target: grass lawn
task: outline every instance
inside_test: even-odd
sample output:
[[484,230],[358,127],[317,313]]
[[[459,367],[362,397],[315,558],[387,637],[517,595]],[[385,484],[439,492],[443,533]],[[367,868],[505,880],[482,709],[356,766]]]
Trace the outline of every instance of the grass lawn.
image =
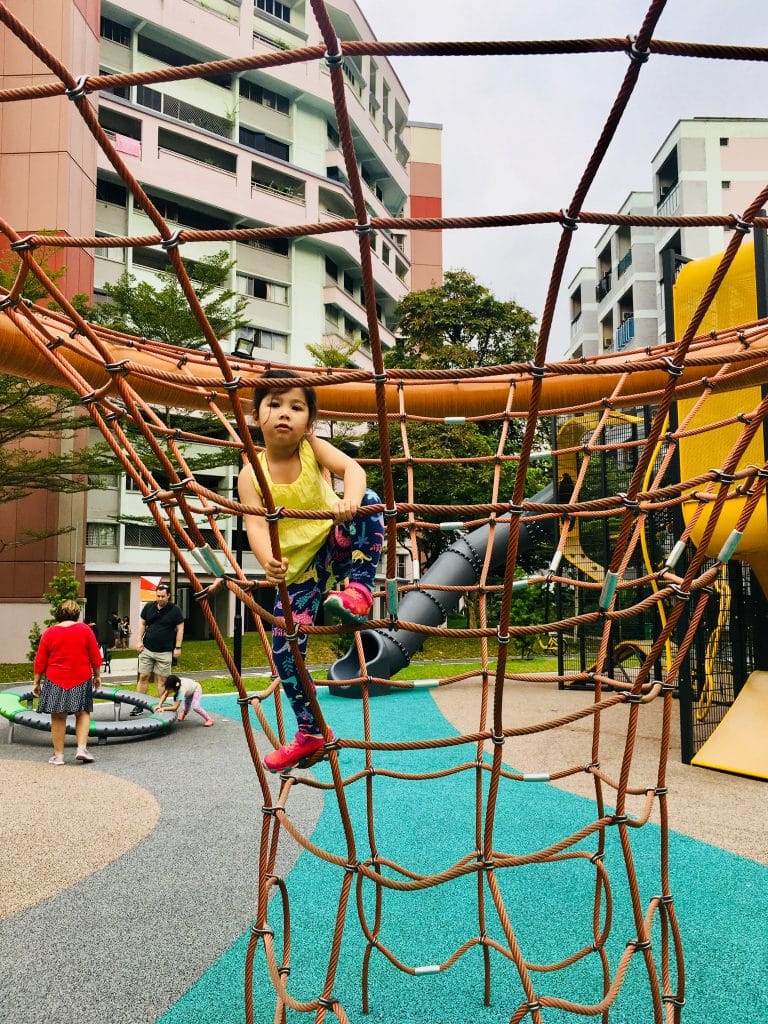
[[[397,679],[434,678],[457,675],[479,666],[479,646],[477,640],[449,637],[429,637],[420,653],[414,656],[410,666],[396,675]],[[212,672],[213,678],[203,681],[203,690],[208,693],[226,692],[234,688],[216,643],[210,641],[185,641],[178,668],[178,672]],[[328,637],[310,637],[307,659],[309,664],[318,666],[329,665],[336,660]],[[550,672],[555,670],[556,658],[508,659],[507,672]],[[243,638],[242,664],[247,667],[266,666],[267,660],[258,637],[247,633]],[[0,664],[0,685],[32,681],[33,675],[31,663]],[[136,658],[136,651],[112,651],[113,669],[119,668],[115,663],[125,658]],[[257,687],[256,681],[262,678],[260,673],[254,673],[247,685],[253,689],[265,687],[268,677]],[[227,638],[226,645],[232,651],[232,638]],[[317,671],[318,678],[325,678],[325,673]]]

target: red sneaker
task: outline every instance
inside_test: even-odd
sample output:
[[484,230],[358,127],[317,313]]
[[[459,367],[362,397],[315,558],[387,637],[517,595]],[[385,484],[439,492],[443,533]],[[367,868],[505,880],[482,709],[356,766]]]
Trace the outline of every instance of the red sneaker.
[[327,619],[336,619],[345,624],[359,624],[367,621],[372,607],[372,595],[365,585],[352,582],[344,591],[331,591],[325,601],[323,607]]
[[292,742],[279,748],[265,756],[264,763],[270,772],[277,773],[296,767],[308,767],[320,760],[324,754],[325,741],[323,735],[312,735],[301,732],[297,732]]

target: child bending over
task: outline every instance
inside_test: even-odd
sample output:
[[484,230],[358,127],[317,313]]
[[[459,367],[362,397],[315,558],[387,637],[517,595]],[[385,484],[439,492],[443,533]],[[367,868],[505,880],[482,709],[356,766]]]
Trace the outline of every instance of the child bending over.
[[[255,515],[243,517],[250,546],[272,586],[285,582],[295,624],[314,625],[323,596],[325,614],[350,625],[367,621],[371,609],[376,569],[381,556],[384,532],[382,515],[359,516],[359,507],[379,503],[379,497],[366,487],[366,473],[355,461],[313,433],[318,409],[315,389],[303,386],[274,389],[259,385],[254,390],[254,422],[263,435],[264,449],[258,457],[275,505],[300,510],[331,511],[332,519],[305,520],[281,518],[278,523],[281,559],[273,557],[266,519]],[[272,633],[273,656],[282,684],[297,720],[298,730],[292,742],[267,755],[263,761],[270,772],[282,772],[315,757],[323,749],[324,739],[299,682],[297,665],[283,629],[274,626]],[[238,475],[239,500],[247,505],[265,505],[254,470],[247,463]],[[323,470],[343,480],[343,496],[334,493]],[[265,379],[296,376],[288,370],[267,370]],[[307,634],[299,634],[298,644],[303,659],[307,650]],[[275,617],[284,615],[279,591],[274,606]],[[345,590],[330,589],[345,579],[349,580]]]
[[205,727],[214,726],[214,720],[201,705],[202,689],[200,683],[190,677],[180,677],[175,674],[171,674],[166,677],[163,692],[158,703],[154,708],[152,712],[177,710],[183,704],[178,716],[178,721],[182,722],[192,709],[203,718]]

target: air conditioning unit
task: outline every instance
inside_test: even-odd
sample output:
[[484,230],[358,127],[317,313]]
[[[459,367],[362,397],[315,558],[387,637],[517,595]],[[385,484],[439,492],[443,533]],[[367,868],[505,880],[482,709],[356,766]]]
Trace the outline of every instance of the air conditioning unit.
[[612,349],[613,345],[613,339],[609,337],[603,339],[603,349],[606,350]]

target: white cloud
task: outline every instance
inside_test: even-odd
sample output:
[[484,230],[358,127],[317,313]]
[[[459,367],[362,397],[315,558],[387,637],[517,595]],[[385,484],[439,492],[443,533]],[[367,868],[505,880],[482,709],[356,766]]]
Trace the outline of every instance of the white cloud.
[[[624,53],[532,57],[456,58],[417,57],[392,60],[411,101],[411,118],[443,123],[444,212],[447,216],[560,209],[570,202],[630,63]],[[765,104],[768,64],[665,57],[653,55],[646,64],[608,155],[583,205],[584,210],[615,212],[631,190],[651,189],[650,159],[679,118],[695,116],[768,116]],[[638,31],[649,5],[643,0],[608,3],[591,0],[484,0],[482,4],[424,0],[409,4],[382,0],[359,0],[373,30],[380,40],[555,39],[624,37]],[[445,266],[465,266],[501,298],[513,298],[541,317],[559,233],[555,227],[445,232]],[[768,46],[768,27],[763,0],[699,0],[695,3],[670,0],[653,35],[660,39]],[[575,233],[563,280],[566,285],[580,265],[594,263],[593,246],[602,229],[583,226]],[[560,358],[566,349],[566,300],[562,293],[550,343],[551,358]]]

